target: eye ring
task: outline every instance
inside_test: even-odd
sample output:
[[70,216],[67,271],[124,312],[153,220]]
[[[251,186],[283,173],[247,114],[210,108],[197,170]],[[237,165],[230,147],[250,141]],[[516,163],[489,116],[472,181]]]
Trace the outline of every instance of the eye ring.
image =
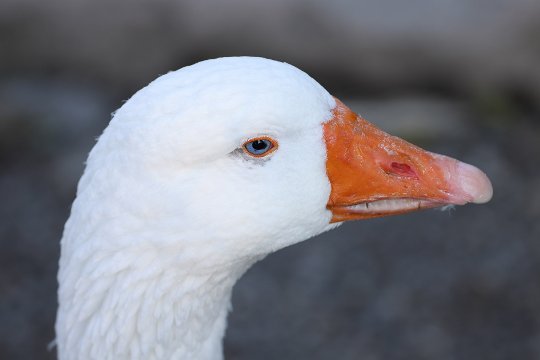
[[243,144],[242,149],[247,155],[258,158],[265,157],[277,150],[278,146],[277,141],[267,136],[252,138],[248,140]]

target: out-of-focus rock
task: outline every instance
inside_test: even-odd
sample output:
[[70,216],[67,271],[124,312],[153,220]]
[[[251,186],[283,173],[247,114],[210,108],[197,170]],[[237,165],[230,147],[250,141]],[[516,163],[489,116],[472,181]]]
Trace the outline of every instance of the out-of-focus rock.
[[4,167],[21,168],[40,165],[49,167],[47,174],[57,180],[57,189],[70,195],[74,183],[81,174],[86,155],[110,118],[110,103],[103,94],[94,89],[73,84],[42,80],[18,79],[20,80],[4,81],[0,87],[0,146],[0,161]]
[[331,87],[347,86],[361,91],[374,90],[386,91],[413,87],[465,93],[499,91],[540,99],[540,21],[540,2],[528,0],[445,0],[441,1],[419,0],[405,2],[397,0],[352,2],[347,0],[325,1],[252,0],[210,1],[79,0],[75,1],[4,0],[0,4],[0,69],[4,72],[20,71],[43,72],[81,76],[111,84],[137,88],[160,74],[203,58],[227,55],[256,55],[272,57],[293,63],[315,74]]
[[417,141],[432,142],[438,139],[464,138],[469,130],[467,121],[470,116],[463,105],[456,101],[443,99],[420,97],[404,97],[395,99],[344,101],[350,108],[369,121],[393,135]]

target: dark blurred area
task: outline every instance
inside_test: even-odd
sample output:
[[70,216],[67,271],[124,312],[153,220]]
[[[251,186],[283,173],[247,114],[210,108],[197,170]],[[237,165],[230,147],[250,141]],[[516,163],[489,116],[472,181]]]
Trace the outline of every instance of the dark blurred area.
[[224,346],[227,359],[540,359],[540,1],[528,0],[297,1],[206,1],[2,0],[0,7],[0,359],[55,359],[55,353],[46,349],[52,339],[56,305],[56,276],[60,237],[88,151],[122,101],[159,75],[206,58],[235,55],[262,56],[291,63],[309,73],[334,94],[373,123],[428,149],[455,157],[484,169],[494,184],[495,196],[489,204],[345,224],[339,229],[273,254],[250,270],[236,287]]

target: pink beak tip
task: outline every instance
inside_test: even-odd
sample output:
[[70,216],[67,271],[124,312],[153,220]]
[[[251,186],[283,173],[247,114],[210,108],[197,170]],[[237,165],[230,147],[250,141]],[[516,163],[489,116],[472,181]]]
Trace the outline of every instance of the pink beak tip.
[[457,167],[457,179],[459,179],[459,186],[464,193],[467,194],[470,199],[468,202],[479,204],[487,203],[493,197],[493,188],[491,183],[486,174],[476,167],[462,162],[458,162]]

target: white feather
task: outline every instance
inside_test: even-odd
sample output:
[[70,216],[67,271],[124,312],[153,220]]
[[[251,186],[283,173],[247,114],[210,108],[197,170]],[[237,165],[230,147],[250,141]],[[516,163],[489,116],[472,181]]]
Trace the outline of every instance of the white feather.
[[[335,101],[318,83],[301,71],[287,64],[259,58],[223,58],[199,63],[162,76],[138,92],[119,109],[91,152],[63,235],[59,275],[59,307],[56,325],[59,359],[222,359],[221,345],[233,285],[249,266],[268,253],[313,236],[334,226],[329,224],[331,214],[325,207],[331,189],[325,171],[326,156],[321,124],[330,118]],[[280,143],[268,161],[253,161],[235,152],[249,137],[269,135]]]

